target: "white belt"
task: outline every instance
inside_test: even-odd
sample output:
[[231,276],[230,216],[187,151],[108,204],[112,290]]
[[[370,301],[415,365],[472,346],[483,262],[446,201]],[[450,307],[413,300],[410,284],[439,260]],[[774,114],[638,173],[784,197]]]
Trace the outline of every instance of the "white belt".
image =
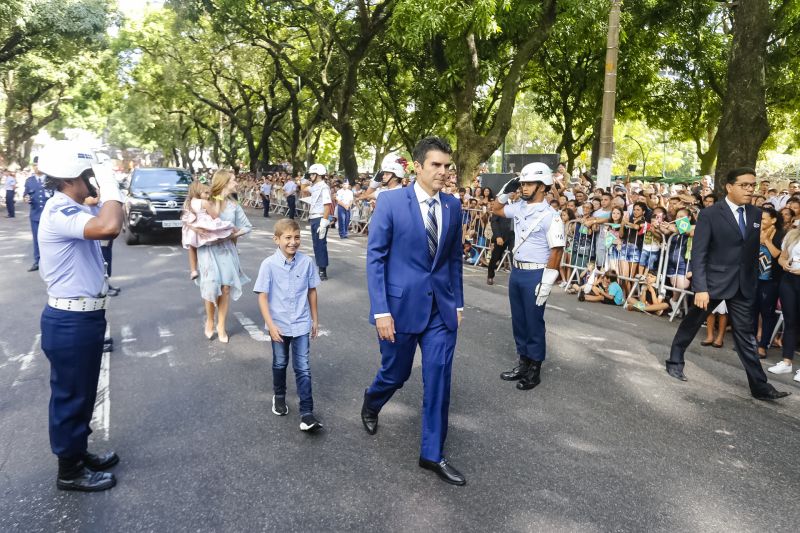
[[543,269],[547,268],[547,264],[543,263],[521,262],[513,259],[513,267],[524,270],[534,270]]
[[70,311],[86,312],[99,310],[103,310],[107,308],[107,297],[99,298],[90,298],[86,297],[76,298],[61,298],[49,297],[48,301],[48,305],[53,308],[61,310]]

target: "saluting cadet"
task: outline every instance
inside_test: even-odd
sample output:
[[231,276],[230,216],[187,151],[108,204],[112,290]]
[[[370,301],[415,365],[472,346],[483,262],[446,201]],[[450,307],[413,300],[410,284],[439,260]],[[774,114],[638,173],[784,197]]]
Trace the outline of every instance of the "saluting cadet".
[[327,170],[323,164],[312,164],[309,170],[310,185],[303,185],[302,190],[308,192],[311,196],[301,199],[309,204],[309,220],[311,227],[312,241],[315,261],[319,271],[319,278],[324,281],[328,279],[326,270],[329,262],[327,246],[327,233],[332,213],[332,201],[330,189],[324,179],[327,174]]
[[404,177],[404,167],[398,162],[385,161],[382,165],[381,169],[370,182],[369,187],[362,195],[362,199],[372,199],[376,200],[382,192],[400,187]]
[[[552,170],[545,163],[531,163],[523,167],[519,177],[511,180],[504,185],[492,207],[493,214],[514,219],[515,243],[512,255],[512,270],[509,281],[509,295],[512,318],[512,328],[519,359],[518,367],[501,374],[501,379],[508,381],[519,381],[516,386],[520,390],[530,390],[540,384],[540,370],[546,354],[544,311],[547,298],[558,275],[558,267],[565,242],[564,225],[555,209],[550,206],[545,195],[553,183]],[[521,200],[507,206],[509,193],[521,189]]]
[[[109,170],[100,166],[93,152],[68,141],[56,141],[43,149],[39,156],[39,168],[46,176],[46,186],[56,191],[46,204],[41,216],[38,235],[40,250],[40,274],[47,286],[48,302],[41,316],[41,338],[42,348],[51,365],[49,420],[50,447],[58,459],[57,487],[63,490],[100,491],[114,487],[116,480],[113,474],[103,471],[115,465],[120,459],[113,451],[98,456],[87,451],[87,443],[96,396],[106,325],[107,290],[106,273],[99,240],[114,239],[119,233],[123,223],[122,196],[118,184]],[[95,217],[83,201],[98,193],[89,180],[93,175],[98,183],[101,207]]]
[[272,177],[268,174],[263,178],[263,182],[260,188],[260,194],[262,198],[263,214],[264,218],[269,218],[270,204],[270,198],[272,187]]
[[38,241],[38,229],[42,211],[46,202],[52,195],[52,191],[48,189],[44,186],[45,175],[38,169],[38,156],[33,159],[33,174],[26,179],[24,187],[24,199],[29,203],[30,207],[29,217],[33,239],[33,263],[28,270],[30,272],[38,270],[40,255]]

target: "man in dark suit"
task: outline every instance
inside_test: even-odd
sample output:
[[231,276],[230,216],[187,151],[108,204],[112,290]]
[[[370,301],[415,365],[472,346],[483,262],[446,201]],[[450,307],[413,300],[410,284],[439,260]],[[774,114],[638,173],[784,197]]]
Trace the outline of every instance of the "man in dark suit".
[[686,381],[683,371],[685,351],[702,325],[709,309],[713,309],[724,299],[732,324],[737,354],[746,372],[752,396],[761,400],[774,400],[790,394],[778,391],[768,383],[757,354],[753,325],[753,317],[758,278],[757,260],[759,255],[761,210],[750,203],[756,184],[755,170],[748,168],[738,168],[729,172],[726,178],[727,196],[722,200],[702,210],[698,218],[693,238],[691,259],[692,287],[695,292],[694,305],[680,324],[673,341],[670,356],[666,363],[667,372],[678,380]]
[[34,173],[26,179],[24,189],[24,198],[30,205],[30,210],[29,215],[33,240],[33,263],[28,270],[29,272],[38,270],[40,257],[38,241],[38,231],[39,223],[44,206],[46,202],[52,195],[52,191],[47,190],[44,185],[45,176],[38,169],[38,157],[35,156],[33,166]]
[[487,281],[488,286],[493,284],[496,269],[506,250],[513,250],[514,246],[514,238],[513,219],[511,219],[493,214],[490,219],[493,246],[490,261],[488,266]]
[[413,152],[416,181],[412,186],[384,191],[379,197],[370,223],[367,256],[367,279],[371,306],[370,319],[377,329],[381,354],[381,366],[373,382],[365,392],[361,415],[364,428],[371,436],[377,432],[379,411],[409,378],[417,345],[421,351],[423,386],[422,434],[419,466],[433,471],[450,484],[465,485],[465,477],[442,456],[447,432],[452,363],[463,306],[461,205],[457,198],[440,192],[445,184],[452,151],[448,142],[436,137],[428,137],[419,142]]

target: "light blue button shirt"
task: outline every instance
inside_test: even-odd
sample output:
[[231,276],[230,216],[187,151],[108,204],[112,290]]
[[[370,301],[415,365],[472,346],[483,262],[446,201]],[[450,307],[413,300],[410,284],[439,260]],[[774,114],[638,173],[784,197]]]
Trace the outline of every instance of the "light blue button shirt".
[[535,227],[530,232],[524,242],[518,246],[513,259],[522,262],[547,263],[550,257],[551,249],[548,243],[547,234],[553,219],[558,213],[545,201],[533,205],[521,200],[512,204],[506,205],[504,209],[505,216],[514,220],[515,239],[521,239],[531,224],[536,223]]
[[57,298],[100,297],[104,291],[105,269],[99,241],[84,239],[84,226],[94,217],[91,208],[76,202],[61,192],[57,192],[46,203],[42,214],[38,231],[38,238],[40,251],[39,272],[47,287],[48,296]]
[[311,331],[312,320],[308,298],[308,291],[319,286],[320,279],[313,260],[301,252],[297,252],[292,261],[288,261],[279,248],[274,254],[263,261],[253,290],[257,293],[267,293],[270,312],[273,321],[284,336],[295,337],[306,335]]
[[296,193],[297,187],[296,183],[292,180],[288,180],[284,185],[283,188],[285,196],[288,196],[293,195]]

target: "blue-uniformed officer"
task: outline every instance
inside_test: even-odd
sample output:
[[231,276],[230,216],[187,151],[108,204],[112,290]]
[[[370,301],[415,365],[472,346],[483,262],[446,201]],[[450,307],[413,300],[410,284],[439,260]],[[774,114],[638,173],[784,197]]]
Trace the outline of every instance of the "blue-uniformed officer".
[[[106,326],[107,286],[105,269],[99,241],[116,237],[121,230],[123,219],[121,191],[110,170],[99,165],[93,152],[69,141],[57,141],[43,148],[39,155],[39,168],[46,176],[45,185],[56,191],[44,206],[39,225],[40,274],[47,286],[48,302],[41,316],[42,348],[51,365],[49,420],[50,447],[58,459],[57,488],[64,490],[97,491],[112,488],[116,481],[114,475],[102,471],[115,465],[120,460],[114,452],[97,455],[88,453],[87,444],[96,396]],[[97,191],[89,180],[93,174],[99,187],[99,195],[102,205],[95,217],[83,202]]]
[[[565,241],[564,226],[557,211],[550,206],[545,196],[553,183],[552,170],[545,163],[530,163],[522,168],[520,175],[504,185],[492,207],[493,214],[514,219],[515,243],[513,253],[512,270],[509,281],[509,295],[512,319],[512,326],[519,362],[515,368],[500,375],[502,379],[508,381],[520,380],[516,385],[519,390],[530,390],[540,383],[540,370],[546,354],[546,347],[544,313],[546,300],[558,275],[558,268]],[[521,200],[506,206],[508,195],[520,188]]]
[[309,220],[311,228],[313,250],[316,264],[319,270],[320,279],[324,281],[328,279],[326,270],[329,263],[327,244],[327,233],[333,211],[332,206],[332,200],[329,185],[324,181],[328,171],[323,164],[312,164],[309,169],[310,185],[303,185],[302,190],[311,196],[301,199],[309,204]]
[[29,217],[33,239],[33,263],[28,270],[30,272],[38,270],[40,255],[38,241],[38,229],[42,211],[46,202],[52,195],[52,191],[44,186],[45,175],[38,169],[38,157],[35,157],[33,163],[33,174],[26,179],[24,187],[24,199],[29,203],[30,207]]

